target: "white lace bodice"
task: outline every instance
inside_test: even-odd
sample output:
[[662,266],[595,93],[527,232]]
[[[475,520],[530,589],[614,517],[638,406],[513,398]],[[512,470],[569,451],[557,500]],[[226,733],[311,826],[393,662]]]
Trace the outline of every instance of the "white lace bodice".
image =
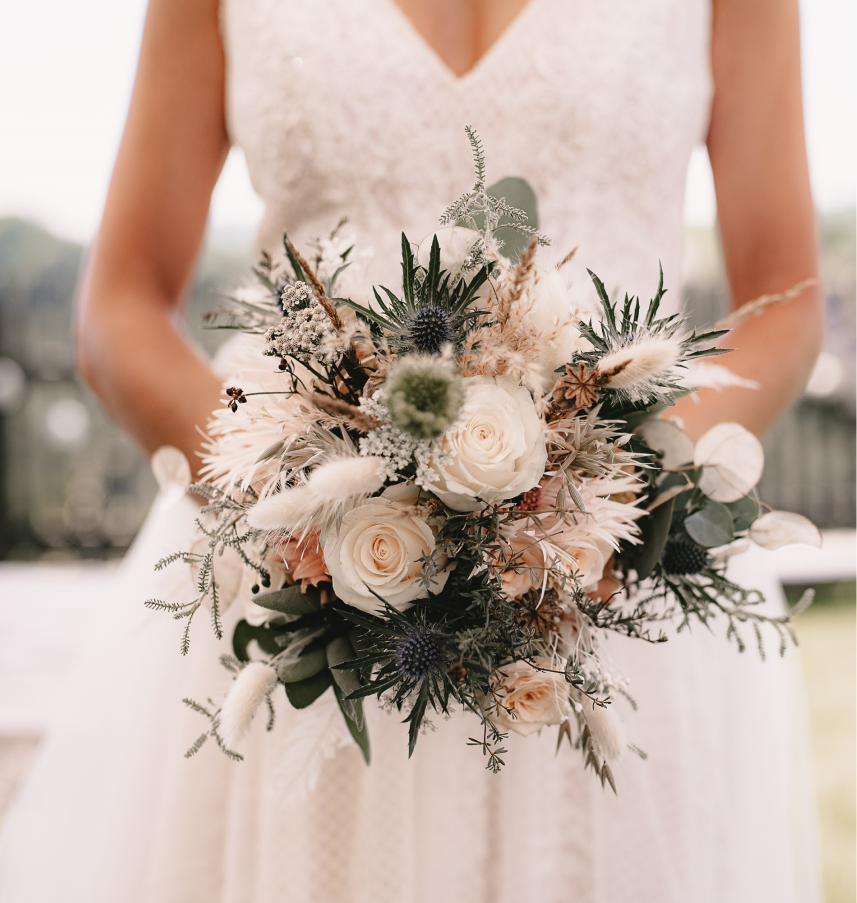
[[671,299],[676,302],[685,173],[691,149],[707,128],[710,95],[710,0],[532,0],[472,71],[457,78],[390,0],[222,0],[222,21],[227,62],[227,113],[232,140],[244,150],[253,185],[266,204],[258,244],[275,253],[285,228],[299,241],[325,235],[346,213],[360,244],[375,249],[371,279],[394,281],[401,229],[417,241],[434,227],[443,208],[471,185],[472,163],[463,125],[474,124],[485,142],[490,181],[517,175],[530,181],[539,199],[542,230],[551,235],[557,257],[578,246],[571,273],[574,283],[588,289],[585,266],[600,274],[610,286],[647,296],[656,284],[658,260],[663,262]]

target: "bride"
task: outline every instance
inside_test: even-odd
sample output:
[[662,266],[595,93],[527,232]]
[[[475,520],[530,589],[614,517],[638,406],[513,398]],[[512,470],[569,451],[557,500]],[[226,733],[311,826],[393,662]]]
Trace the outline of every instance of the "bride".
[[[87,263],[78,331],[80,370],[112,415],[149,453],[170,444],[198,463],[199,430],[222,399],[222,379],[183,335],[179,313],[202,237],[211,193],[231,143],[243,148],[254,187],[266,204],[257,247],[276,252],[285,227],[298,246],[329,231],[346,212],[355,236],[381,260],[396,259],[399,232],[426,235],[438,213],[467,186],[471,172],[463,125],[476,125],[484,139],[493,176],[526,177],[540,198],[541,225],[561,254],[577,245],[570,276],[575,291],[589,291],[584,266],[608,277],[612,288],[651,297],[661,259],[673,303],[677,305],[683,190],[690,149],[705,139],[715,179],[722,244],[733,304],[787,288],[817,273],[815,227],[804,151],[796,0],[387,0],[151,0],[131,107],[100,231]],[[573,754],[555,756],[553,735],[515,744],[503,774],[487,774],[457,720],[423,739],[409,763],[397,718],[373,712],[373,764],[367,769],[353,746],[324,760],[315,790],[291,794],[286,745],[302,732],[299,713],[280,711],[287,729],[248,741],[240,765],[207,747],[189,763],[181,757],[200,729],[178,700],[224,689],[213,638],[200,628],[188,659],[178,656],[172,623],[144,610],[153,560],[188,537],[195,505],[166,488],[124,567],[112,624],[95,640],[86,675],[64,698],[64,713],[8,819],[0,897],[4,903],[357,903],[436,903],[442,901],[625,903],[803,903],[817,899],[794,654],[762,665],[750,652],[741,657],[720,637],[675,637],[662,648],[612,637],[610,651],[642,706],[626,720],[647,761],[629,755],[618,764],[618,799],[604,792]],[[822,326],[822,293],[813,290],[742,325],[732,336],[731,370],[761,386],[703,393],[679,412],[693,435],[726,418],[762,434],[801,390],[818,350]],[[753,586],[767,582],[770,604],[783,604],[761,558],[748,556]]]

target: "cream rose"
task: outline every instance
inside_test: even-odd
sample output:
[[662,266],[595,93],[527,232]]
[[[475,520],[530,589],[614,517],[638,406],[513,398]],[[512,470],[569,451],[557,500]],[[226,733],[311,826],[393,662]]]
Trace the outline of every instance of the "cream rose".
[[[541,671],[524,661],[516,661],[499,668],[499,681],[497,692],[503,707],[490,717],[502,728],[511,730],[526,737],[547,725],[561,723],[569,714],[568,686],[563,675],[547,671]],[[550,668],[548,662],[538,663]]]
[[[337,531],[326,538],[323,544],[324,557],[336,595],[346,603],[370,613],[377,613],[384,608],[378,597],[402,611],[415,599],[428,597],[429,588],[421,578],[423,565],[419,560],[435,550],[435,535],[427,523],[409,510],[417,500],[416,490],[412,487],[401,485],[388,488],[381,496],[367,499],[345,514]],[[437,592],[443,588],[448,577],[448,570],[443,570],[432,579],[431,590]]]
[[486,505],[513,498],[537,485],[543,474],[547,459],[547,452],[542,423],[537,414],[528,390],[504,378],[470,377],[465,379],[466,399],[455,426],[442,436],[442,449],[449,455],[435,467],[440,477],[435,484],[428,487],[449,507],[457,511],[478,510]]

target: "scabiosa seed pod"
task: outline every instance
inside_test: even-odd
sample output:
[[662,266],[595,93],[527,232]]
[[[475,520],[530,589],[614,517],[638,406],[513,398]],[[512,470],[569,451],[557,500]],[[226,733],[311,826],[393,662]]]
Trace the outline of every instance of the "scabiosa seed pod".
[[452,339],[452,331],[450,321],[446,312],[437,306],[430,306],[424,308],[417,313],[410,326],[410,338],[416,348],[423,353],[432,354],[440,352],[441,348]]
[[410,678],[418,680],[439,669],[444,663],[443,650],[438,636],[432,630],[422,627],[412,627],[400,641],[396,650],[396,663],[399,671]]
[[661,560],[662,565],[668,574],[679,576],[685,576],[697,574],[707,567],[710,561],[709,556],[705,549],[690,540],[678,538],[668,540],[665,545]]
[[411,357],[400,360],[391,370],[385,386],[385,402],[393,425],[417,439],[430,439],[439,437],[450,427],[457,418],[464,400],[465,391],[462,379],[445,364],[437,359]]

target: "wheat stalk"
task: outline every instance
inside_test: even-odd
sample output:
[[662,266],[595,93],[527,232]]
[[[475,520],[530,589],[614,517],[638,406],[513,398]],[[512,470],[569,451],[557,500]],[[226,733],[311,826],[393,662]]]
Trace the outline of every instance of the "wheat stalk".
[[749,319],[759,315],[768,307],[790,301],[802,294],[805,290],[818,284],[819,280],[815,278],[810,278],[801,282],[784,292],[780,293],[763,295],[746,303],[726,317],[717,322],[714,328],[730,330]]
[[340,317],[322,284],[307,262],[294,247],[290,240],[286,237],[285,242],[287,248],[302,269],[315,294],[337,332],[341,332],[344,327]]

